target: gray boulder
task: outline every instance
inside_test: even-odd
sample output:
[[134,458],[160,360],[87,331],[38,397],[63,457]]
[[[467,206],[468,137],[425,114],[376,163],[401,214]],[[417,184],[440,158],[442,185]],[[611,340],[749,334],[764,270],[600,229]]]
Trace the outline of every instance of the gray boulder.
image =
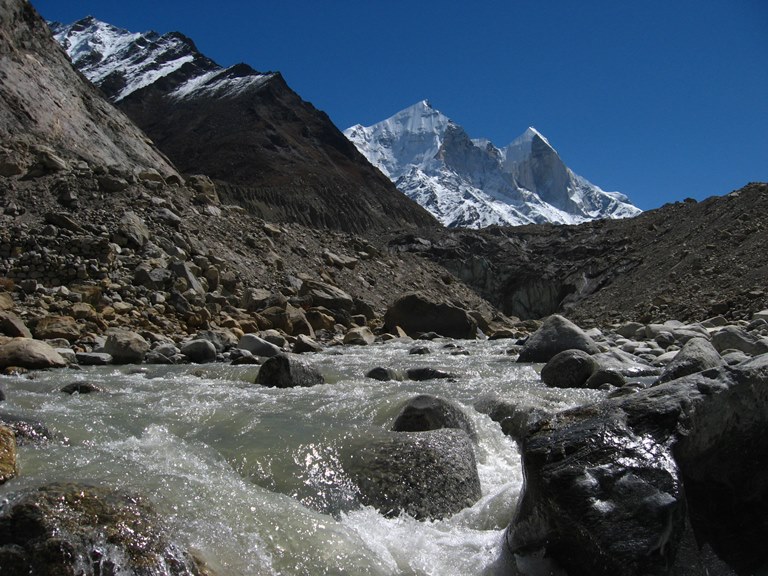
[[213,343],[205,339],[196,339],[184,343],[181,347],[181,352],[191,363],[208,363],[215,362],[217,354],[216,348]]
[[720,355],[710,342],[703,338],[691,338],[683,347],[674,358],[663,370],[657,381],[658,385],[659,384],[712,368],[717,368],[723,365],[724,362]]
[[282,350],[277,346],[254,334],[244,334],[238,342],[237,347],[250,352],[255,356],[268,357],[273,357],[282,353]]
[[395,381],[402,380],[402,376],[395,371],[394,369],[382,367],[376,367],[366,372],[365,377],[381,381]]
[[453,428],[462,430],[467,433],[470,437],[475,438],[474,428],[463,410],[455,402],[429,395],[419,395],[407,401],[400,411],[393,424],[392,431],[403,432],[413,432],[433,430],[444,428]]
[[375,340],[375,336],[371,330],[366,326],[361,327],[356,327],[349,330],[345,335],[343,340],[344,344],[353,345],[369,345],[373,344]]
[[464,431],[447,428],[423,432],[402,432],[392,433],[386,438],[368,442],[356,450],[345,467],[358,488],[362,503],[377,508],[384,516],[392,517],[405,513],[421,520],[441,519],[454,514],[478,501],[481,495],[479,478],[471,439]]
[[77,363],[83,366],[96,365],[107,365],[112,363],[112,356],[106,353],[90,352],[76,352]]
[[755,358],[736,367],[721,367],[700,372],[625,396],[565,411],[535,424],[521,446],[526,483],[514,519],[507,531],[507,545],[520,562],[548,560],[551,568],[573,574],[636,576],[655,574],[758,574],[768,568],[768,554],[763,537],[768,508],[768,440],[764,432],[768,423],[768,355]]
[[738,350],[752,356],[768,353],[768,339],[759,337],[746,331],[734,326],[726,326],[712,336],[712,344],[719,353],[725,350]]
[[660,373],[660,369],[651,365],[634,355],[618,349],[614,348],[594,355],[593,358],[597,361],[601,368],[614,370],[626,377],[630,378],[648,376],[655,376]]
[[408,379],[416,381],[423,381],[435,379],[448,379],[456,377],[452,374],[442,370],[430,367],[418,367],[405,370]]
[[67,362],[55,349],[45,342],[28,338],[15,338],[0,346],[0,369],[12,366],[30,369],[61,368],[67,366]]
[[566,350],[575,349],[581,350],[591,355],[601,351],[589,336],[585,334],[583,330],[573,323],[560,315],[552,315],[545,320],[541,327],[528,338],[520,352],[518,362],[548,362],[557,354]]
[[433,301],[423,294],[413,293],[397,299],[387,310],[384,317],[385,331],[394,332],[397,326],[413,337],[426,332],[434,332],[446,337],[464,339],[475,339],[477,335],[477,323],[467,311],[447,303]]
[[313,306],[321,306],[333,311],[337,311],[351,312],[354,306],[354,300],[349,294],[338,288],[329,284],[317,281],[308,280],[303,282],[300,291],[300,296],[309,296]]
[[131,331],[123,330],[109,332],[104,347],[104,352],[111,355],[114,364],[122,364],[141,363],[150,348],[149,343],[139,334]]
[[297,387],[309,387],[325,383],[323,376],[316,370],[286,356],[281,354],[270,358],[263,363],[260,368],[256,378],[256,383],[266,386],[282,388]]
[[541,380],[550,387],[563,388],[584,388],[588,379],[599,367],[598,362],[591,356],[582,350],[567,350],[557,354],[549,360],[541,370]]
[[293,352],[298,354],[305,353],[315,353],[320,352],[323,350],[322,346],[309,336],[303,334],[299,334],[296,339],[296,341],[293,346]]

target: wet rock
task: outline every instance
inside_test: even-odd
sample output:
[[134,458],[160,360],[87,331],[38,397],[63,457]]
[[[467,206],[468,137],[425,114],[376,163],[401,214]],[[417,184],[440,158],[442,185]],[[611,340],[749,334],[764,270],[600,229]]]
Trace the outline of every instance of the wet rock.
[[583,388],[590,376],[598,369],[599,365],[589,354],[581,350],[567,350],[557,354],[550,359],[541,370],[541,380],[549,386],[560,388]]
[[695,533],[695,548],[710,549],[737,574],[755,574],[767,566],[768,558],[761,536],[768,512],[768,445],[764,432],[768,419],[768,354],[737,366],[706,370],[625,396],[561,412],[536,424],[521,445],[526,483],[514,520],[507,532],[508,547],[521,560],[546,559],[569,573],[613,576],[682,573],[703,576],[715,568],[706,564],[690,569],[675,558]]
[[135,332],[126,330],[116,330],[109,333],[104,348],[104,352],[111,355],[114,364],[122,364],[141,363],[149,350],[150,345],[142,336]]
[[431,354],[431,349],[427,346],[416,346],[409,349],[408,353],[411,355],[426,355]]
[[369,442],[355,451],[347,468],[358,487],[363,504],[373,506],[386,516],[391,517],[404,513],[421,520],[445,518],[477,502],[481,496],[479,479],[471,439],[463,430],[445,428],[426,432],[404,432],[392,433],[386,438]]
[[41,422],[11,414],[0,412],[0,425],[10,428],[15,434],[17,443],[20,445],[28,443],[44,443],[54,439],[54,436],[48,428]]
[[15,314],[11,312],[0,312],[0,333],[10,337],[17,337],[32,338],[32,334],[21,319]]
[[315,369],[281,354],[270,358],[261,366],[256,378],[256,383],[266,386],[282,388],[297,387],[309,387],[325,383],[323,376]]
[[429,367],[418,367],[409,369],[406,372],[408,379],[416,381],[422,381],[434,379],[447,379],[456,377],[452,374],[442,370]]
[[273,357],[282,353],[282,350],[277,346],[260,337],[255,334],[244,334],[239,341],[237,347],[241,349],[246,350],[257,356],[266,357]]
[[517,402],[494,395],[478,400],[473,407],[479,412],[487,415],[501,426],[502,432],[519,442],[525,438],[533,425],[540,420],[551,415],[551,413],[535,405],[522,401]]
[[375,337],[371,330],[366,326],[361,327],[356,327],[351,329],[345,334],[343,342],[349,345],[370,345],[374,343]]
[[609,369],[617,371],[625,377],[630,378],[648,376],[655,376],[660,373],[660,369],[649,364],[638,357],[618,349],[613,348],[606,352],[603,352],[593,355],[593,359],[597,361],[601,368]]
[[723,365],[723,360],[720,355],[714,347],[708,340],[701,338],[691,338],[683,347],[675,357],[663,370],[657,381],[659,384],[712,368],[717,368]]
[[52,347],[44,342],[27,338],[16,338],[0,346],[0,368],[5,368],[11,366],[20,367],[30,369],[59,368],[67,366],[65,359]]
[[607,384],[614,387],[622,387],[627,384],[627,380],[621,372],[617,370],[609,368],[598,367],[586,381],[584,387],[590,389],[598,389]]
[[175,359],[175,355],[168,356],[156,350],[152,350],[147,352],[144,358],[144,362],[147,364],[158,365],[171,365],[176,363]]
[[391,429],[397,432],[415,432],[433,430],[444,428],[453,428],[462,430],[468,434],[471,438],[475,437],[474,428],[463,410],[455,402],[429,395],[419,395],[407,401],[398,414]]
[[182,344],[180,350],[182,355],[184,355],[190,362],[197,363],[208,363],[215,362],[217,354],[216,348],[213,343],[205,339],[195,339]]
[[451,304],[435,301],[422,294],[414,293],[403,296],[390,305],[385,314],[384,321],[386,330],[392,332],[396,327],[400,327],[410,336],[415,336],[421,333],[432,331],[446,337],[465,339],[475,339],[477,335],[477,323],[466,311]]
[[382,367],[376,367],[366,372],[365,377],[381,381],[398,381],[403,379],[394,369]]
[[169,540],[166,526],[143,497],[104,488],[77,484],[49,484],[23,493],[10,495],[0,514],[0,560],[21,569],[8,575],[13,576],[24,574],[116,574],[186,576],[199,575],[199,569],[192,557]]
[[95,392],[101,392],[104,390],[96,385],[92,383],[86,382],[73,382],[61,388],[61,392],[63,392],[71,395],[75,393],[82,394],[87,394]]
[[591,355],[597,354],[600,350],[591,338],[585,334],[583,330],[565,318],[559,315],[552,315],[547,318],[539,329],[530,336],[523,346],[517,362],[547,362],[558,353],[566,350],[575,349],[581,350]]
[[16,456],[16,438],[13,430],[5,426],[0,425],[0,486],[17,474]]

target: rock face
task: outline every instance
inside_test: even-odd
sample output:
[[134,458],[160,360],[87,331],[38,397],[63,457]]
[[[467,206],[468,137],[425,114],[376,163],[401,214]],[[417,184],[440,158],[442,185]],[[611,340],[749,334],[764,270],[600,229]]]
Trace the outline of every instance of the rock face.
[[6,33],[0,36],[0,74],[3,78],[0,97],[6,104],[0,108],[0,142],[14,153],[19,173],[55,172],[66,167],[70,159],[85,160],[101,165],[125,168],[137,166],[151,167],[167,175],[176,173],[169,163],[146,139],[131,121],[103,100],[98,91],[74,71],[42,20],[29,3],[21,0],[1,0],[0,5],[0,25]]
[[111,574],[122,573],[146,576],[165,574],[172,576],[190,576],[200,574],[199,569],[192,557],[169,541],[161,521],[144,499],[137,496],[90,486],[71,484],[53,484],[22,494],[12,495],[0,515],[0,565],[7,576],[20,576],[30,574],[68,574],[83,573],[82,566],[91,568],[90,574]]
[[395,432],[389,439],[374,441],[361,448],[354,456],[349,469],[359,489],[362,503],[376,507],[385,516],[396,516],[402,512],[419,519],[435,519],[447,517],[476,502],[480,497],[480,484],[471,440],[464,431],[446,428],[427,432]]
[[256,383],[266,386],[282,388],[297,387],[308,387],[324,383],[324,379],[318,371],[286,356],[281,354],[270,358],[261,366],[256,378]]
[[413,293],[399,298],[388,308],[384,318],[385,328],[389,331],[393,331],[399,326],[411,337],[420,333],[434,332],[447,337],[465,339],[474,339],[477,335],[477,323],[466,311],[450,304],[433,301],[421,294]]
[[526,483],[515,517],[507,532],[508,547],[521,558],[545,557],[571,574],[620,575],[671,574],[684,566],[677,559],[698,558],[696,565],[686,566],[686,574],[705,575],[710,568],[703,550],[710,550],[739,574],[756,574],[768,567],[768,554],[761,542],[768,505],[768,444],[764,432],[768,409],[768,354],[737,366],[707,370],[626,396],[562,412],[536,423],[521,445]]
[[16,366],[31,369],[58,368],[66,367],[67,363],[61,355],[53,348],[44,342],[26,338],[16,338],[0,347],[0,368],[4,368],[10,366]]
[[397,190],[387,178],[369,164],[327,117],[292,91],[279,73],[260,73],[244,63],[224,69],[200,53],[190,39],[176,32],[160,36],[154,33],[134,34],[88,17],[70,25],[54,25],[55,34],[82,72],[155,141],[182,172],[206,175],[218,181],[216,188],[222,201],[238,203],[264,218],[363,233],[387,230],[394,221],[401,226],[433,226],[437,224],[428,213]]
[[549,362],[556,354],[569,350],[580,350],[590,354],[597,354],[599,350],[593,340],[571,321],[559,315],[555,314],[547,318],[539,329],[530,336],[524,345],[518,358],[518,362]]

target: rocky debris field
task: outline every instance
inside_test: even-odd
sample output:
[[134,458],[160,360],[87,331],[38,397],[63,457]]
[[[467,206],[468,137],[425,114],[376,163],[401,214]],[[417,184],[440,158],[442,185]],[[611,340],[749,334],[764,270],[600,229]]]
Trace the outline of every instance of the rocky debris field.
[[701,202],[690,200],[669,204],[631,219],[597,221],[576,226],[540,225],[467,231],[408,234],[390,240],[393,249],[419,254],[446,267],[504,313],[522,318],[540,318],[558,311],[584,324],[603,325],[631,320],[648,323],[668,320],[699,321],[721,314],[732,320],[749,319],[753,313],[768,307],[768,264],[764,256],[768,251],[768,184],[752,183],[723,197],[713,197]]

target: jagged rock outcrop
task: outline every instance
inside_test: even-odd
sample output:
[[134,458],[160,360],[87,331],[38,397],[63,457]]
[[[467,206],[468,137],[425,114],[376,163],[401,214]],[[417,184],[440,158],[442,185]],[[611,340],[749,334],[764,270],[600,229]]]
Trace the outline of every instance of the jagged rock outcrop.
[[516,515],[506,534],[509,547],[521,560],[548,561],[574,575],[611,576],[685,573],[702,576],[727,564],[738,574],[755,574],[768,569],[768,555],[761,539],[766,527],[768,492],[768,446],[763,432],[768,412],[768,355],[761,355],[737,366],[706,370],[619,398],[583,406],[544,418],[533,425],[521,446],[526,482]]

